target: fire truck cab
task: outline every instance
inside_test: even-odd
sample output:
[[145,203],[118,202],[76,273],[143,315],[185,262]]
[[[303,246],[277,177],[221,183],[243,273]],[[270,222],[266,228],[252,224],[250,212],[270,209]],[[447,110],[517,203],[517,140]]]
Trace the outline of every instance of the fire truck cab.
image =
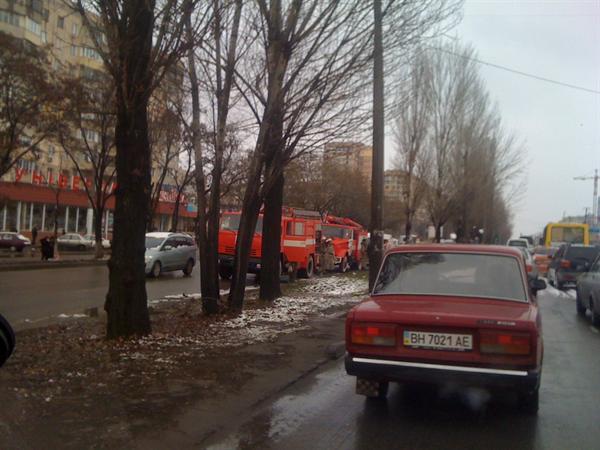
[[322,234],[324,238],[331,238],[334,248],[335,264],[338,268],[340,272],[345,272],[349,269],[356,269],[361,258],[361,242],[368,237],[367,231],[359,224],[349,219],[327,215],[322,228]]

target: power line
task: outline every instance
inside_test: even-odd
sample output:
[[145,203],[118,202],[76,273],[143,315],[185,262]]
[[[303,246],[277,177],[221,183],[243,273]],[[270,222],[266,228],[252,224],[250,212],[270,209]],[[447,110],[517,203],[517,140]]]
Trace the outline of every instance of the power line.
[[525,72],[497,64],[470,57],[437,47],[430,47],[430,48],[468,60],[484,65],[516,74],[534,79],[582,91],[595,94],[600,94],[600,91],[579,86],[555,80],[548,78]]

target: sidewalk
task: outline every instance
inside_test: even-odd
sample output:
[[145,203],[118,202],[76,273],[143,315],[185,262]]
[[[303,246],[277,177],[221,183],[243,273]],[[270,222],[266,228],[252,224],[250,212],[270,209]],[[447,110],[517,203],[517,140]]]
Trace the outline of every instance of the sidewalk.
[[203,317],[198,296],[172,296],[151,304],[152,335],[140,339],[106,342],[103,338],[104,318],[74,318],[65,324],[18,333],[16,354],[0,371],[0,402],[12,406],[0,409],[0,448],[195,448],[237,417],[327,362],[343,355],[344,313],[366,293],[367,280],[364,273],[354,273],[301,281],[284,287],[286,295],[270,305],[256,300],[256,292],[248,293],[244,312],[239,316]]
[[54,260],[42,261],[39,249],[36,249],[35,253],[27,252],[20,253],[18,252],[0,251],[0,271],[29,270],[35,270],[49,268],[72,267],[82,266],[105,265],[109,258],[108,254],[101,260],[95,260],[93,252],[85,252],[63,251],[59,251],[60,260]]

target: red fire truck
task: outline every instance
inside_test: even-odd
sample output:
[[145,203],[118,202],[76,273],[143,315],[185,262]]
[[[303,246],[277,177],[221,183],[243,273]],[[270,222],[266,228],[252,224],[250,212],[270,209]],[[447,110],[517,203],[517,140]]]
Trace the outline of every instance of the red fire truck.
[[[281,224],[282,233],[281,240],[281,264],[282,270],[287,272],[290,267],[295,267],[299,276],[306,278],[312,277],[318,264],[318,256],[316,242],[321,226],[321,218],[317,212],[298,210],[290,208],[284,208]],[[219,273],[222,279],[229,279],[232,274],[236,240],[241,216],[241,212],[227,212],[222,215],[219,236]],[[261,266],[261,255],[263,215],[260,213],[252,243],[248,268],[249,273],[259,273]]]
[[368,232],[358,223],[350,219],[327,215],[321,228],[323,237],[332,239],[336,265],[341,272],[345,272],[349,269],[356,269],[361,258],[361,242],[368,237]]

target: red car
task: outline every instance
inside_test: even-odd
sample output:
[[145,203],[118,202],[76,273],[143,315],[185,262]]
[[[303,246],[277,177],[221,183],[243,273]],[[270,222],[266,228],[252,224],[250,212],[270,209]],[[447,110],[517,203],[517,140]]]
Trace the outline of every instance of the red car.
[[510,389],[518,392],[520,405],[526,412],[537,413],[543,354],[541,319],[536,300],[537,291],[546,288],[545,281],[538,279],[529,280],[521,253],[517,248],[476,245],[408,245],[390,251],[386,255],[371,295],[349,312],[346,321],[346,372],[357,377],[356,390],[358,394],[382,398],[386,396],[389,382],[424,382],[442,385],[448,383]]

